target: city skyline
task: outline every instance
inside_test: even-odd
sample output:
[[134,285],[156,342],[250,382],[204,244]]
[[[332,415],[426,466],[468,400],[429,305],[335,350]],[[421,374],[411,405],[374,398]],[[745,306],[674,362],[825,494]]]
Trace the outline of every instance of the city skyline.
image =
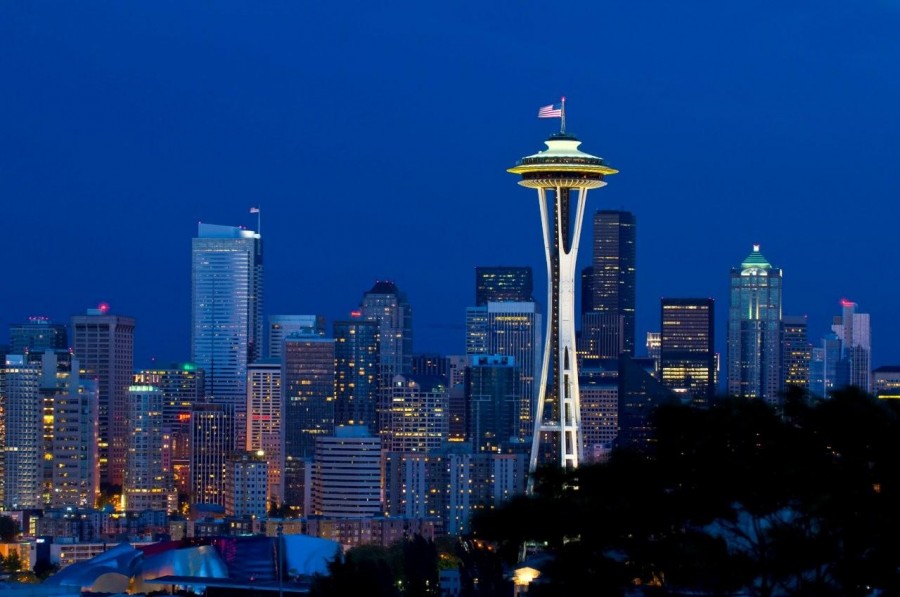
[[[266,253],[266,313],[323,314],[330,323],[345,318],[376,280],[391,280],[406,292],[416,311],[414,352],[464,353],[465,309],[472,304],[472,274],[476,266],[531,266],[538,290],[546,285],[534,202],[509,187],[505,166],[554,131],[555,121],[537,120],[537,108],[566,95],[570,129],[623,173],[614,186],[587,203],[589,216],[599,209],[629,210],[637,217],[637,353],[647,331],[658,331],[660,297],[714,297],[718,349],[723,359],[728,272],[755,243],[784,273],[784,314],[807,315],[812,342],[825,334],[844,297],[872,316],[872,368],[899,363],[896,288],[876,282],[877,263],[895,253],[890,225],[898,176],[887,160],[900,140],[897,81],[886,75],[900,52],[894,32],[900,13],[887,3],[819,9],[806,0],[760,20],[758,7],[654,4],[651,11],[618,3],[613,11],[576,2],[562,15],[520,9],[513,20],[502,6],[411,8],[361,7],[351,15],[325,6],[273,5],[258,11],[236,2],[224,2],[213,12],[198,4],[119,7],[90,2],[76,6],[0,6],[0,48],[8,58],[9,92],[1,96],[0,196],[5,198],[10,246],[22,248],[7,274],[17,282],[0,307],[2,332],[36,314],[62,323],[105,300],[115,314],[135,317],[135,368],[188,359],[190,347],[190,239],[197,221],[256,228],[249,207],[259,207]],[[556,22],[572,29],[572,45],[548,43],[541,33]],[[847,215],[861,221],[858,240],[846,237]],[[313,65],[306,58],[316,46],[334,48]],[[399,35],[414,21],[422,26],[418,40]],[[329,184],[350,164],[354,173],[341,186]],[[481,113],[458,109],[463,100],[485,106]],[[585,34],[602,15],[604,36]],[[582,56],[611,58],[597,68]],[[441,184],[449,170],[461,184]],[[336,245],[335,261],[319,258]],[[48,279],[64,291],[47,293]],[[387,160],[403,154],[403,168]]]

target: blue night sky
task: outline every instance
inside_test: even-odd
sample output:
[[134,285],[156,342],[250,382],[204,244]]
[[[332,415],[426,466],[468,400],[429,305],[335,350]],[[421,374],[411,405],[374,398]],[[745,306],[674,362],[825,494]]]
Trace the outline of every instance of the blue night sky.
[[[728,273],[759,242],[766,257],[785,272],[784,314],[808,314],[812,341],[826,332],[844,296],[872,315],[874,366],[900,363],[897,263],[898,191],[900,187],[900,2],[894,0],[701,1],[617,0],[553,3],[518,0],[433,2],[211,1],[8,1],[0,4],[0,198],[3,207],[4,271],[0,301],[0,342],[5,341],[9,324],[40,314],[62,323],[105,300],[115,313],[137,317],[136,366],[189,358],[190,246],[198,222],[256,227],[249,207],[261,206],[266,266],[266,313],[323,313],[329,322],[346,316],[376,279],[393,279],[413,303],[415,351],[463,352],[464,309],[473,302],[475,265],[533,265],[538,299],[545,303],[545,269],[536,196],[504,171],[520,157],[538,151],[559,121],[537,119],[537,108],[567,96],[568,129],[583,140],[582,148],[622,171],[589,198],[589,215],[599,208],[630,209],[637,217],[638,255],[637,345],[642,347],[646,331],[659,329],[659,297],[711,296],[717,300],[717,345],[724,355]],[[580,259],[588,265],[592,235],[587,224]]]

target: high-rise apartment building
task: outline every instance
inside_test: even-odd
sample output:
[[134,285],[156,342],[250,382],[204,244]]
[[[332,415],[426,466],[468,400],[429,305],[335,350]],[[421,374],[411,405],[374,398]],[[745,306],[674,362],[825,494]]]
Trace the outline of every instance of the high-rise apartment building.
[[266,468],[268,479],[266,498],[267,503],[281,504],[284,500],[283,474],[284,466],[284,430],[282,412],[282,361],[269,358],[259,360],[248,365],[248,425],[246,450],[255,454],[260,454],[267,464]]
[[715,396],[714,300],[710,298],[662,298],[661,303],[661,324],[659,372],[661,381],[685,402],[698,406],[707,406]]
[[285,339],[282,360],[283,423],[285,442],[285,457],[284,480],[285,502],[291,506],[301,506],[305,513],[310,505],[305,502],[310,490],[307,483],[311,472],[307,467],[315,455],[315,441],[317,437],[333,435],[335,423],[335,343],[334,339],[311,336],[292,335]]
[[812,354],[812,346],[808,339],[808,329],[807,316],[783,316],[782,321],[781,335],[782,347],[781,368],[782,366],[781,382],[782,392],[792,387],[798,388],[805,393],[809,391],[810,385],[810,365]]
[[832,330],[841,341],[841,359],[838,372],[836,387],[854,386],[867,393],[872,392],[871,373],[871,330],[869,313],[857,313],[857,304],[844,298],[841,302],[842,315],[834,317]]
[[782,270],[772,266],[760,252],[760,245],[754,245],[752,251],[737,268],[732,268],[730,276],[730,300],[728,326],[727,388],[729,395],[761,399],[771,404],[776,404],[780,401],[781,343],[780,337],[782,314]]
[[44,439],[42,431],[43,400],[40,391],[42,376],[41,362],[28,362],[24,355],[7,355],[4,366],[0,371],[0,411],[2,415],[3,482],[2,487],[4,510],[15,510],[40,508],[44,449]]
[[99,392],[99,450],[101,484],[122,485],[127,439],[127,423],[126,419],[128,388],[132,382],[134,367],[134,342],[135,320],[131,317],[109,314],[107,305],[103,304],[96,309],[88,309],[86,314],[72,317],[73,344],[75,357],[79,360],[85,378],[97,380]]
[[53,323],[49,318],[41,316],[33,316],[28,318],[27,322],[10,324],[9,329],[10,339],[9,354],[25,355],[30,352],[41,352],[45,350],[63,350],[68,348],[68,333],[65,325]]
[[250,451],[240,451],[233,454],[226,460],[225,477],[225,512],[226,516],[264,518],[268,516],[270,478],[268,468],[268,461],[265,455]]
[[160,389],[150,385],[133,385],[129,387],[127,416],[128,428],[126,463],[123,480],[123,510],[130,511],[159,510],[170,512],[177,511],[177,492],[175,488],[172,467],[170,432],[163,424],[163,410],[164,398]]
[[280,359],[281,357],[284,338],[293,334],[325,336],[325,318],[321,315],[270,315],[268,319],[268,349],[267,353],[270,358]]
[[335,425],[366,425],[372,435],[378,435],[377,412],[380,384],[380,365],[379,324],[375,321],[367,321],[358,317],[350,320],[335,321],[333,327],[335,358]]
[[466,341],[467,355],[498,355],[512,357],[519,370],[520,387],[518,391],[520,399],[517,409],[519,428],[517,435],[520,442],[528,441],[532,436],[536,403],[536,381],[541,365],[541,344],[543,320],[535,302],[490,302],[485,305],[466,308]]
[[211,402],[226,405],[228,411],[233,413],[235,434],[231,449],[243,449],[246,442],[246,393],[247,365],[260,357],[263,334],[262,301],[263,269],[262,239],[259,233],[237,227],[199,223],[197,237],[192,240],[192,305],[191,360],[205,372],[205,394]]
[[[79,377],[79,366],[77,360],[72,359],[70,370],[58,388],[50,397],[52,422],[49,456],[52,470],[49,476],[49,507],[93,507],[99,494],[99,462],[98,451],[99,429],[99,398],[97,383],[93,380],[84,380]],[[46,398],[48,390],[43,389]]]
[[394,377],[390,389],[390,401],[386,416],[386,424],[382,431],[382,446],[386,451],[401,452],[438,452],[445,446],[448,439],[449,427],[448,409],[449,393],[446,380],[442,377],[399,375]]
[[[582,336],[599,334],[604,336],[596,340],[598,347],[619,346],[622,351],[634,357],[635,344],[636,266],[636,218],[631,212],[614,210],[599,210],[594,214],[593,227],[593,256],[592,263],[593,273],[591,311],[605,316],[583,321]],[[618,352],[614,354],[601,354],[599,358],[618,358]],[[598,326],[599,332],[590,331]]]
[[475,306],[485,305],[489,302],[529,302],[534,301],[533,292],[533,276],[531,267],[500,266],[476,266],[475,271]]

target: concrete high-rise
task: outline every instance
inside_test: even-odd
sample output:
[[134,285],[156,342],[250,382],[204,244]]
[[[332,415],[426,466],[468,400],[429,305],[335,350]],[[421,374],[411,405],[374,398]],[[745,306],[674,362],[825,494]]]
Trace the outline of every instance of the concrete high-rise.
[[333,435],[316,438],[315,463],[312,478],[312,513],[317,516],[355,518],[379,516],[383,514],[381,495],[381,443],[378,437],[370,433],[366,425],[347,425],[336,427]]
[[4,366],[0,371],[0,408],[2,412],[2,481],[2,503],[5,510],[41,508],[42,460],[44,453],[44,444],[42,428],[43,400],[40,391],[42,368],[40,363],[28,362],[24,355],[7,355]]
[[88,309],[86,314],[72,317],[73,344],[75,357],[79,360],[85,377],[97,380],[99,392],[99,451],[101,484],[122,485],[127,439],[127,423],[126,419],[128,388],[132,382],[134,366],[134,342],[135,320],[131,317],[109,314],[107,305],[103,304],[95,309]]
[[[546,141],[547,149],[519,160],[508,172],[522,176],[519,185],[536,190],[538,194],[548,274],[548,324],[535,418],[535,426],[529,470],[534,471],[540,463],[557,463],[563,468],[575,468],[583,455],[583,439],[581,435],[575,325],[575,274],[577,255],[588,191],[605,185],[604,177],[618,172],[604,164],[602,159],[579,151],[580,141],[563,130]],[[542,445],[547,448],[542,458],[540,454]]]
[[449,431],[449,392],[445,378],[434,376],[399,375],[394,377],[390,389],[390,398],[389,407],[386,413],[386,424],[382,432],[382,446],[384,450],[394,452],[409,452],[432,453],[440,451],[447,443]]
[[485,305],[489,302],[529,302],[534,300],[533,293],[533,276],[531,267],[511,266],[476,266],[475,271],[475,306]]
[[268,357],[248,365],[248,425],[246,450],[255,454],[260,454],[267,464],[266,469],[268,480],[266,496],[267,503],[281,504],[284,500],[283,472],[284,468],[284,431],[282,411],[282,362]]
[[715,395],[714,301],[710,298],[662,298],[661,303],[661,326],[659,371],[662,383],[687,403],[697,406],[708,406]]
[[192,406],[191,417],[190,465],[190,491],[192,504],[216,504],[224,507],[225,497],[226,464],[233,442],[233,418],[223,404],[200,404]]
[[619,351],[634,356],[635,351],[636,260],[636,218],[631,212],[614,210],[598,210],[593,218],[592,295],[590,301],[591,313],[600,314],[589,317],[586,311],[582,329],[582,336],[594,336],[599,358],[618,358]]
[[225,512],[226,516],[266,518],[270,501],[266,499],[270,491],[268,464],[267,458],[263,454],[250,451],[238,451],[230,456],[226,462],[225,477]]
[[224,405],[234,418],[235,434],[232,449],[242,449],[246,441],[246,391],[247,365],[261,356],[263,329],[262,307],[263,263],[262,241],[259,233],[236,227],[199,223],[197,237],[192,240],[192,304],[191,361],[205,371],[205,394],[211,402]]
[[164,397],[160,389],[151,385],[133,385],[129,387],[127,416],[128,428],[128,440],[123,485],[123,509],[127,511],[160,510],[172,512],[177,510],[177,496],[172,469],[171,446],[167,445],[170,432],[163,424],[163,411]]
[[776,405],[780,399],[780,375],[781,347],[780,336],[782,316],[782,270],[772,266],[760,252],[760,245],[754,245],[752,251],[737,268],[732,268],[730,276],[730,299],[728,325],[727,389],[729,395],[760,399]]

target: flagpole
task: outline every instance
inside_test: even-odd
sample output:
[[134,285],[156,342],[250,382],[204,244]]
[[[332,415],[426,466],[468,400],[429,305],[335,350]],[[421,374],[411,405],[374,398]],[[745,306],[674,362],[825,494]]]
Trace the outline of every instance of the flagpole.
[[565,95],[561,99],[561,134],[565,134]]
[[258,220],[257,227],[257,235],[258,233],[261,237],[261,209],[257,207],[257,222]]

